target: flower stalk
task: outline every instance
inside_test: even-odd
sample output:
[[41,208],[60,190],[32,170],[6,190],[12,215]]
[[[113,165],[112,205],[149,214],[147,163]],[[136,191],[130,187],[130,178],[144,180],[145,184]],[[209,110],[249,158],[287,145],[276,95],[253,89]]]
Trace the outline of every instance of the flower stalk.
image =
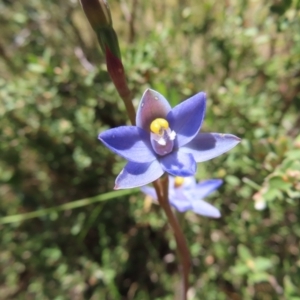
[[159,179],[153,182],[153,185],[156,191],[159,204],[163,209],[174,234],[177,246],[180,263],[179,270],[181,274],[182,285],[180,291],[180,299],[185,300],[187,299],[187,294],[189,286],[190,259],[190,256],[186,240],[179,224],[170,206],[168,198],[168,185],[169,181],[167,176],[159,181]]

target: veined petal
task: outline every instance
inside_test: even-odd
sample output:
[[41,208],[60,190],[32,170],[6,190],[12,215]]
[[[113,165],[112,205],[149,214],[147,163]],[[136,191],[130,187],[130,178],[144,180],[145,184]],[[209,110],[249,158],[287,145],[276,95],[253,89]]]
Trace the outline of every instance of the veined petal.
[[171,130],[173,130],[176,132],[178,147],[180,147],[186,144],[192,140],[197,134],[202,124],[204,118],[206,107],[206,95],[203,91],[197,94],[179,104],[170,111],[167,117],[167,119],[169,122]]
[[157,202],[157,195],[155,189],[152,187],[147,186],[143,186],[140,188],[143,193],[149,196],[154,200]]
[[149,133],[150,127],[151,122],[158,118],[166,118],[167,114],[171,111],[171,107],[169,103],[161,94],[156,91],[151,89],[147,89],[144,93],[141,100],[137,111],[136,118],[136,126],[142,128]]
[[98,138],[111,150],[117,154],[130,161],[140,163],[145,163],[150,162],[156,159],[156,157],[151,145],[150,140],[150,134],[139,128],[135,126],[122,126],[116,128],[110,129],[100,134]]
[[200,215],[201,215],[214,218],[219,218],[221,215],[219,210],[212,205],[202,200],[196,200],[192,201],[192,210],[196,213]]
[[184,146],[179,149],[179,152],[188,153],[192,154],[196,162],[201,162],[209,160],[218,156],[228,151],[234,147],[240,142],[240,138],[230,134],[212,133],[199,133],[193,140]]
[[128,162],[127,164],[121,172],[116,179],[114,189],[126,189],[131,188],[138,187],[149,184],[149,183],[154,181],[160,177],[161,177],[164,172],[159,162],[156,160],[149,163],[142,163]]
[[178,152],[173,152],[169,154],[160,158],[160,161],[162,165],[162,168],[168,173],[174,176],[178,176],[185,177],[190,176],[195,174],[196,170],[196,163],[192,155],[190,154]]
[[223,181],[220,179],[209,179],[211,180],[206,180],[197,184],[193,191],[194,194],[197,199],[202,199],[206,197],[222,185]]

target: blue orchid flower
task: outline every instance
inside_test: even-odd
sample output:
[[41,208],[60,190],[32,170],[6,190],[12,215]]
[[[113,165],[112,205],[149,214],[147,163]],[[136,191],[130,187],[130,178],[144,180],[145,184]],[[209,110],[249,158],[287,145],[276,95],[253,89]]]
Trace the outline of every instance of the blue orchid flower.
[[154,181],[160,177],[166,172],[174,176],[186,177],[194,175],[196,171],[196,163],[206,161],[220,155],[234,147],[240,142],[239,138],[231,134],[209,133],[199,133],[200,128],[204,119],[206,104],[206,94],[202,92],[195,95],[176,106],[172,109],[167,100],[159,93],[148,88],[143,95],[138,108],[136,118],[136,126],[123,126],[107,130],[99,135],[99,139],[110,149],[114,152],[129,161],[116,179],[115,185],[115,189],[122,189],[142,186]]
[[[169,188],[168,192],[170,205],[177,209],[180,212],[184,212],[188,210],[191,210],[200,215],[215,218],[219,218],[221,215],[218,209],[212,205],[203,200],[206,197],[220,186],[222,185],[223,181],[219,179],[213,179],[207,180],[197,183],[194,177],[175,177],[169,176]],[[141,191],[152,198],[157,203],[157,196],[156,192],[154,188],[147,186],[143,186],[145,187],[141,187]]]

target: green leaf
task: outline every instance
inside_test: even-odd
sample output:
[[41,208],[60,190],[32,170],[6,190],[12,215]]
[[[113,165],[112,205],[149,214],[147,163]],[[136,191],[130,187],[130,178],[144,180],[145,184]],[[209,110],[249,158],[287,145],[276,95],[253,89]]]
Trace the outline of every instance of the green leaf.
[[270,188],[273,189],[279,189],[283,191],[287,191],[292,185],[291,183],[287,182],[286,182],[282,179],[283,178],[279,176],[275,176],[271,178],[270,177],[269,184]]
[[270,259],[262,257],[258,257],[254,259],[255,266],[255,270],[258,271],[263,271],[270,268],[273,265]]
[[129,195],[135,193],[139,191],[139,189],[133,189],[131,190],[121,190],[110,192],[92,197],[79,200],[60,205],[44,209],[37,210],[29,213],[13,215],[0,218],[0,224],[5,224],[10,223],[21,222],[28,219],[45,216],[51,213],[60,211],[69,210],[85,206],[98,202],[108,201],[114,199],[118,197]]
[[247,249],[244,245],[240,244],[239,246],[238,244],[238,252],[239,256],[242,260],[246,261],[252,258],[252,256],[248,248]]
[[235,275],[243,275],[249,273],[249,268],[246,264],[242,263],[238,263],[237,265],[233,267],[233,271]]
[[252,273],[249,277],[249,282],[253,284],[261,282],[268,281],[269,277],[269,274],[265,272],[260,272],[262,273]]
[[286,157],[289,159],[293,159],[292,160],[296,159],[300,160],[300,149],[294,149],[289,151],[286,153]]

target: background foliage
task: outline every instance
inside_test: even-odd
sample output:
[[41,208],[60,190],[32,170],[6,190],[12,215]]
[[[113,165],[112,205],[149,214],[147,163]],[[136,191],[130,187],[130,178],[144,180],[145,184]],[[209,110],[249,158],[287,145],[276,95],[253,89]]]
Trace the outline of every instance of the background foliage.
[[[94,35],[77,1],[3,0],[0,4],[0,138],[0,230],[0,299],[172,299],[177,281],[175,245],[159,207],[151,205],[140,192],[121,196],[115,199],[61,212],[54,210],[38,218],[4,224],[3,217],[63,204],[111,191],[116,177],[125,162],[111,153],[96,140],[99,132],[128,122],[124,108],[107,74],[103,56],[100,52]],[[217,220],[202,218],[190,212],[181,217],[193,260],[190,299],[300,299],[300,260],[299,256],[300,220],[300,139],[299,135],[300,119],[300,4],[300,0],[258,1],[172,0],[164,1],[110,0],[114,23],[121,45],[123,59],[136,104],[147,87],[157,89],[174,105],[201,90],[208,93],[208,107],[203,131],[234,133],[242,138],[242,143],[227,154],[198,166],[198,179],[223,178],[226,184],[209,199],[222,211],[222,218]]]

